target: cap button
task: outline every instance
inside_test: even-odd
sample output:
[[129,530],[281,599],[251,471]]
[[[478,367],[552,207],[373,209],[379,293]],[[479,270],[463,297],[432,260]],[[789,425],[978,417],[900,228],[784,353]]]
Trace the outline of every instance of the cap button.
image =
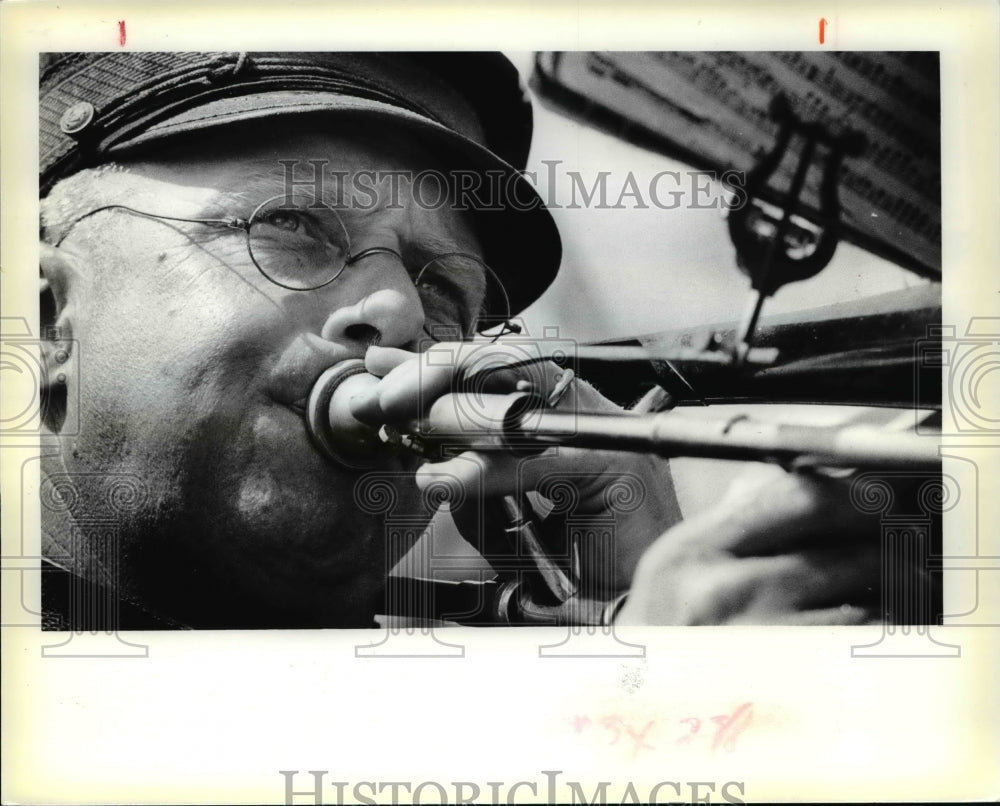
[[84,101],[80,101],[67,108],[64,112],[60,120],[60,127],[61,131],[68,135],[74,135],[78,134],[88,127],[92,122],[96,114],[96,110],[91,103]]

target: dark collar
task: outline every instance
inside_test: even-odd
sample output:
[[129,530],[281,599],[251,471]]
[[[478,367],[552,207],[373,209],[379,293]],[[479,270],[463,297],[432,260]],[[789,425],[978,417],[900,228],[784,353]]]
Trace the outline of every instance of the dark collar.
[[46,631],[97,631],[191,629],[188,626],[153,613],[133,602],[123,598],[106,586],[88,580],[44,558],[41,563],[42,629]]

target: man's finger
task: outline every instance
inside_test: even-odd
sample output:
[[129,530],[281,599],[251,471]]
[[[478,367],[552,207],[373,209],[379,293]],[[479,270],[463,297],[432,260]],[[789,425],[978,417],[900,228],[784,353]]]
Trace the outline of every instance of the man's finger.
[[[880,623],[879,617],[875,609],[848,604],[835,607],[784,613],[771,618],[765,624],[777,626],[855,626]],[[748,625],[760,625],[766,622],[749,618],[739,619],[733,623]]]
[[[756,558],[752,561],[773,564],[772,576],[764,582],[789,610],[805,611],[822,609],[847,602],[859,605],[875,605],[880,597],[880,580],[879,576],[881,549],[876,541],[869,545],[855,545],[846,550],[834,548],[809,551],[772,558]],[[770,597],[763,595],[759,598],[766,604]]]
[[416,354],[409,351],[397,348],[372,346],[367,351],[364,358],[366,370],[377,377],[383,377],[404,362],[413,358]]
[[[439,344],[392,367],[373,390],[372,395],[377,397],[378,408],[388,422],[401,422],[422,416],[434,400],[451,390],[453,379],[462,359],[462,346],[455,344]],[[367,401],[359,401],[359,408],[363,411]],[[387,356],[387,363],[392,361],[392,356]],[[377,348],[380,353],[385,348]]]
[[761,468],[758,481],[735,483],[714,515],[714,545],[728,550],[738,556],[764,556],[786,551],[791,548],[822,544],[829,539],[839,545],[878,538],[877,522],[851,505],[849,486],[844,481],[806,473],[791,473],[775,468],[771,471]]
[[501,454],[485,453],[469,450],[456,457],[440,462],[425,464],[417,470],[416,481],[418,488],[423,490],[434,483],[452,487],[455,491],[455,498],[465,501],[475,501],[481,497],[517,493],[514,477],[520,457]]
[[[709,624],[732,623],[759,624],[783,623],[787,615],[838,607],[844,603],[862,607],[875,606],[880,596],[880,549],[876,541],[872,546],[857,544],[844,551],[826,550],[790,553],[763,557],[736,557],[711,545],[711,533],[704,533],[704,542],[699,542],[697,532],[675,542],[669,530],[642,558],[633,580],[630,610],[637,623],[660,624]],[[688,521],[673,531],[683,532],[692,528]]]

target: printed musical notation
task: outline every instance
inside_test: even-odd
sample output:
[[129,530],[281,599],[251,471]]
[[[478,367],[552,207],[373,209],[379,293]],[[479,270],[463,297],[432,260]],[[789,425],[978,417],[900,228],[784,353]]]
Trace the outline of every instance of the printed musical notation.
[[[542,54],[536,62],[548,85],[561,87],[560,101],[577,98],[576,113],[586,116],[598,108],[618,121],[621,137],[639,131],[656,141],[661,150],[703,169],[748,171],[773,144],[779,127],[768,115],[769,104],[779,92],[785,95],[799,119],[819,123],[835,135],[849,130],[863,133],[869,143],[863,156],[846,158],[841,170],[840,193],[846,237],[890,258],[939,273],[941,260],[940,84],[937,52],[818,52],[571,52]],[[819,165],[802,195],[806,209],[818,209]],[[775,190],[779,192],[790,184],[795,162],[787,159],[775,176]]]

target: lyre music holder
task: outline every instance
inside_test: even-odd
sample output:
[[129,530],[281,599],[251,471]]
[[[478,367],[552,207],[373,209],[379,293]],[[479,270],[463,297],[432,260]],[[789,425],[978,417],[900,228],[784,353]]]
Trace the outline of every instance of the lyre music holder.
[[[738,329],[732,357],[735,364],[743,365],[750,350],[764,300],[785,284],[813,277],[829,264],[840,238],[840,204],[838,190],[840,167],[845,156],[860,156],[868,145],[863,133],[848,130],[836,135],[821,123],[804,121],[796,115],[784,94],[778,93],[769,106],[769,117],[780,125],[774,146],[746,176],[746,203],[729,213],[728,229],[737,254],[737,266],[751,279],[752,295]],[[818,147],[824,145],[827,153],[818,190],[819,206],[818,214],[806,210],[800,201],[812,165],[819,160]],[[797,165],[787,191],[780,193],[772,183],[794,138],[801,143]],[[777,204],[764,201],[778,196]]]

